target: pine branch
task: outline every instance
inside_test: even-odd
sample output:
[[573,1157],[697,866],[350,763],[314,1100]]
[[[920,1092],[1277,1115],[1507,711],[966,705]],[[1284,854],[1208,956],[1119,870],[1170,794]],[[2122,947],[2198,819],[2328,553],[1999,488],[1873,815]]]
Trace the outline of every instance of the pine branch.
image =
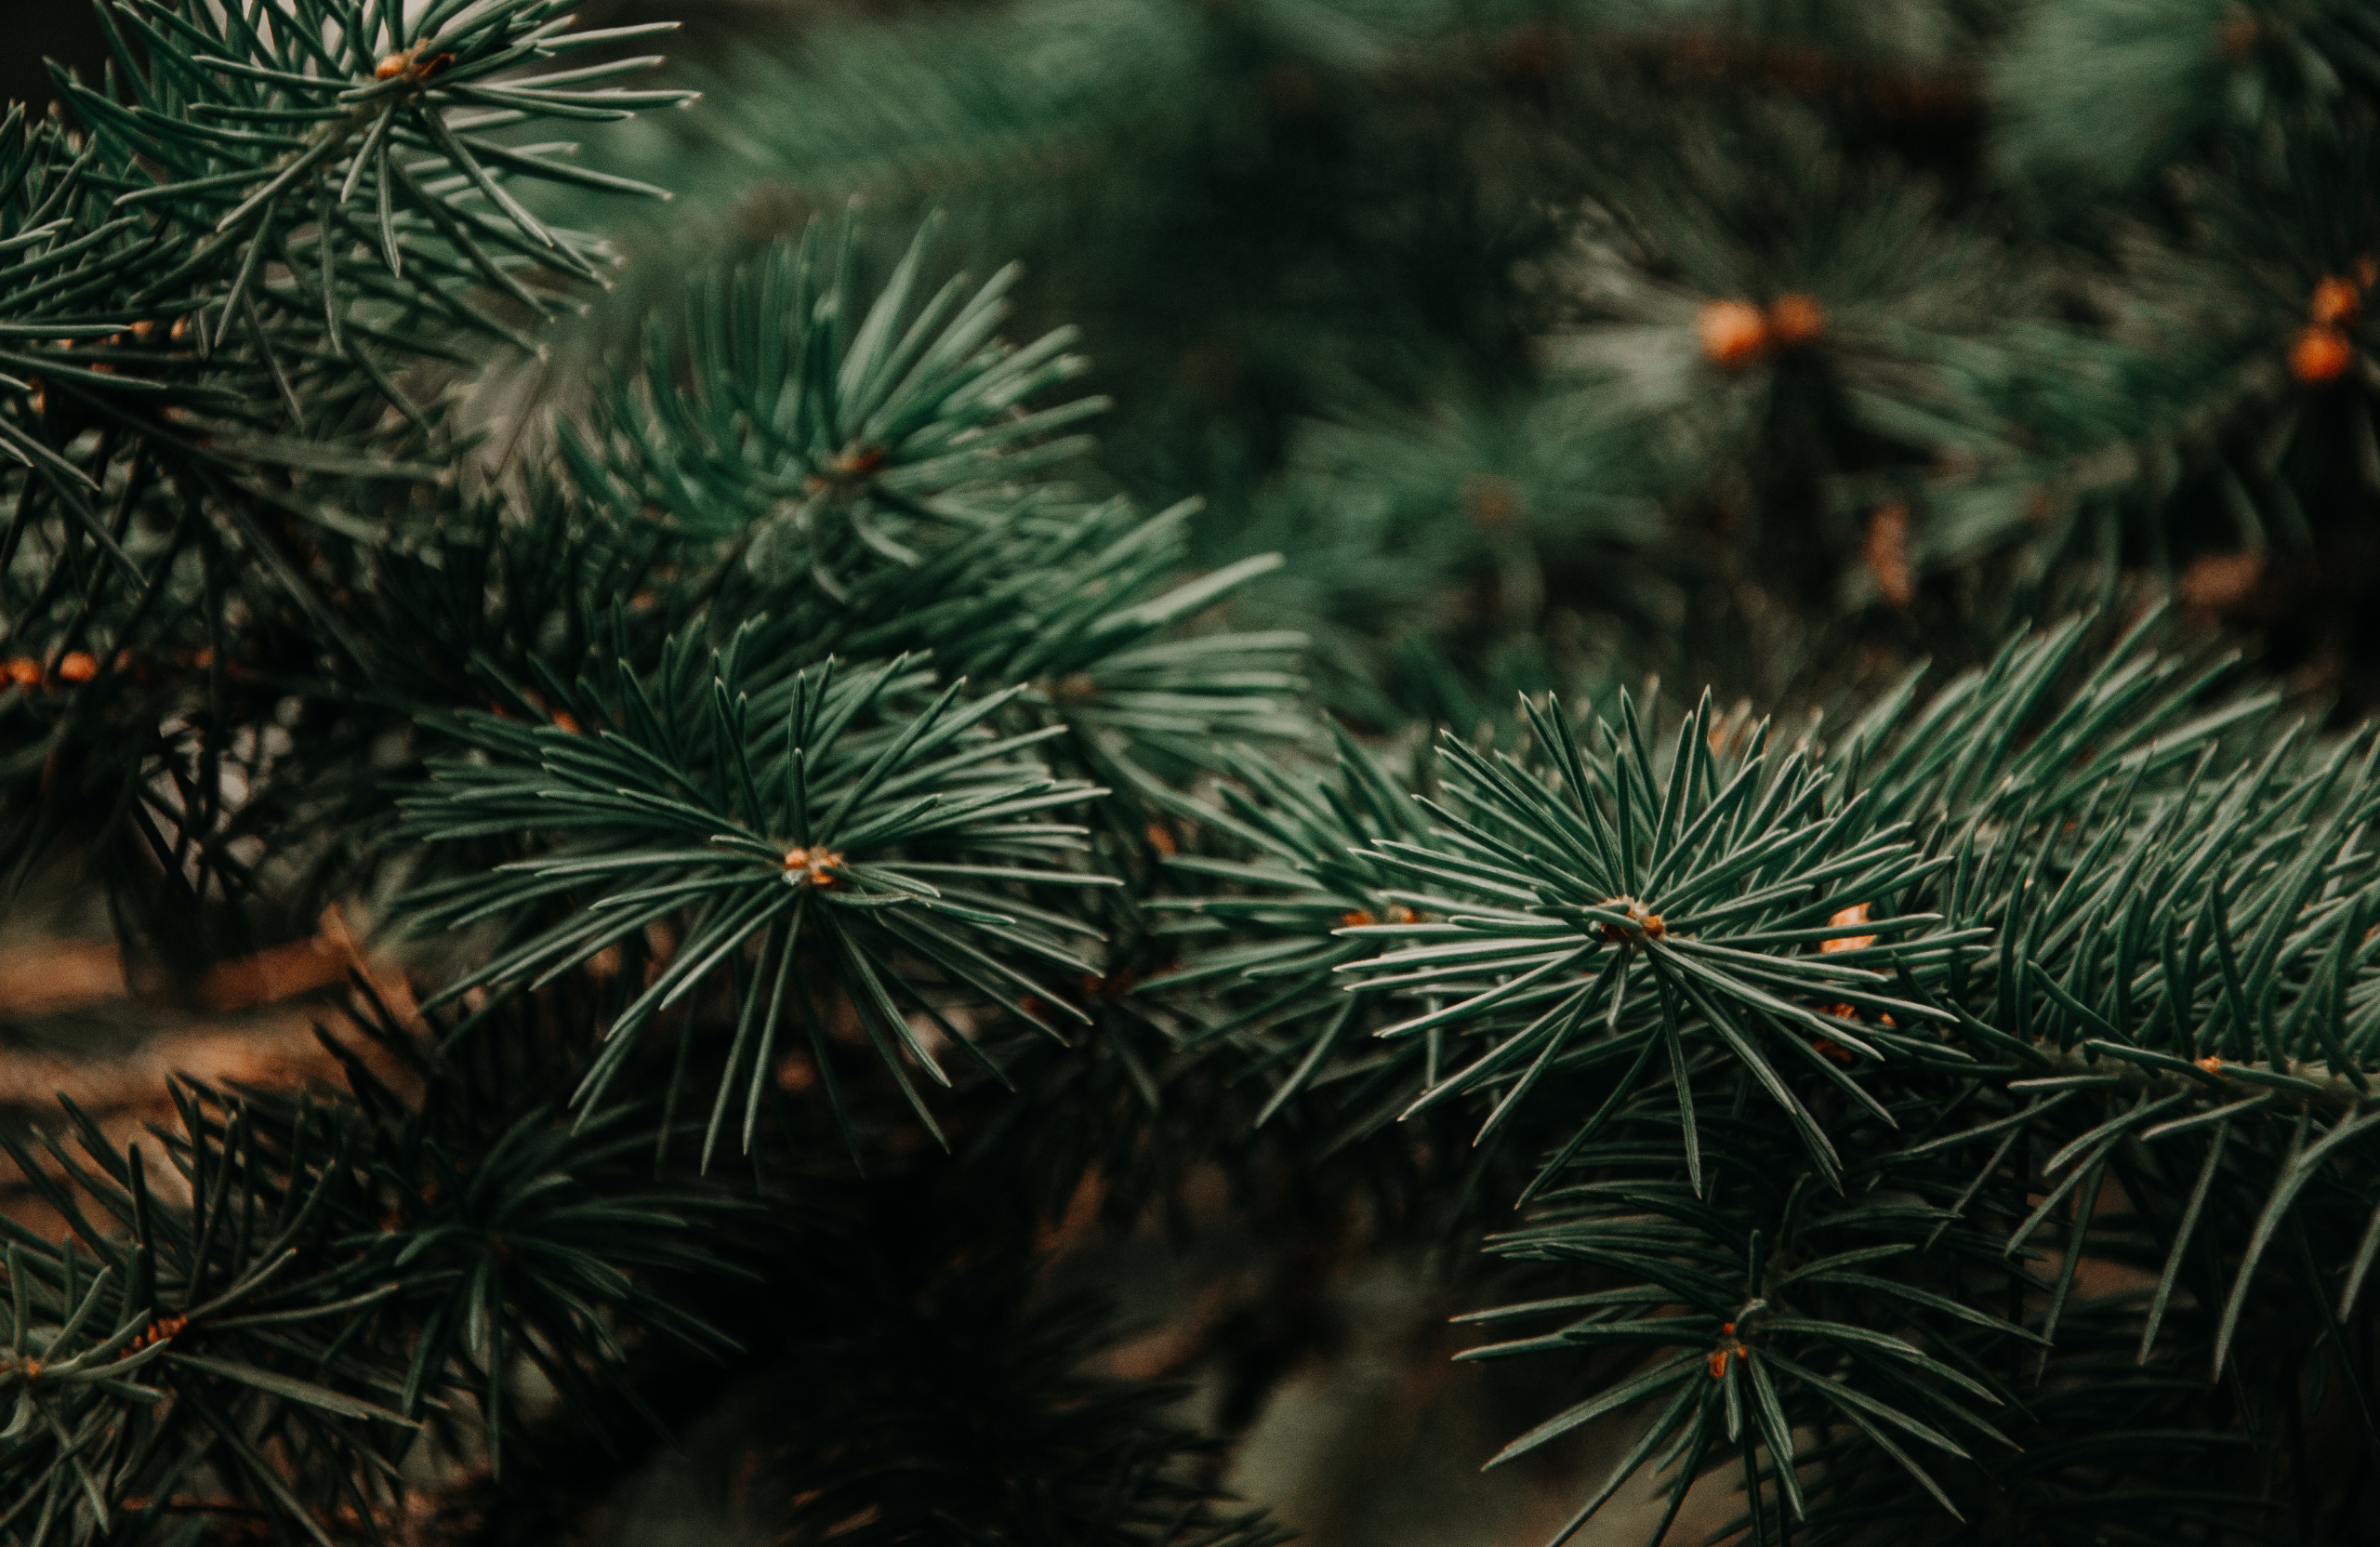
[[364,1023],[423,1082],[411,1105],[369,1073],[353,1050],[325,1039],[348,1065],[350,1094],[330,1102],[178,1085],[178,1130],[153,1130],[158,1146],[117,1150],[71,1105],[60,1130],[30,1134],[59,1168],[53,1176],[15,1136],[0,1136],[22,1179],[73,1226],[60,1242],[7,1223],[8,1383],[15,1415],[0,1446],[8,1527],[34,1542],[118,1540],[165,1525],[189,1490],[227,1501],[319,1543],[339,1521],[364,1528],[396,1505],[395,1464],[425,1424],[455,1444],[465,1403],[475,1404],[489,1465],[500,1467],[524,1363],[570,1397],[619,1380],[627,1345],[659,1338],[697,1358],[727,1351],[721,1339],[655,1289],[659,1277],[734,1271],[689,1233],[733,1204],[637,1176],[651,1139],[615,1116],[576,1134],[554,1125],[536,1099],[558,1052],[549,1031],[523,1019],[486,1027],[469,1055],[454,1062],[374,1012]]
[[[692,639],[680,639],[650,682],[622,665],[608,693],[587,681],[567,700],[572,727],[529,727],[473,715],[453,728],[487,756],[443,765],[436,789],[407,803],[407,833],[439,843],[493,835],[567,833],[569,847],[416,892],[411,908],[424,927],[506,917],[521,931],[491,959],[442,992],[441,1002],[477,987],[546,984],[665,919],[692,911],[677,955],[618,1016],[573,1101],[593,1112],[654,1015],[733,967],[740,1009],[704,1144],[706,1163],[726,1124],[731,1093],[744,1087],[743,1145],[748,1150],[788,1013],[806,1029],[829,1097],[857,1155],[822,1030],[836,1012],[819,990],[834,983],[929,1129],[934,1122],[908,1079],[911,1059],[940,1085],[951,1082],[909,1017],[922,1014],[960,1051],[983,1059],[964,1024],[979,1014],[1007,1014],[1054,1038],[1064,1035],[1038,1005],[1036,972],[1094,972],[1082,950],[1098,933],[1046,906],[1059,890],[1118,884],[1071,866],[1085,829],[1048,818],[1104,792],[1049,776],[1031,753],[1051,733],[998,734],[994,719],[1019,689],[963,701],[955,683],[915,716],[887,711],[886,698],[925,685],[900,662],[842,673],[831,662],[754,696],[744,691],[741,637],[704,669]],[[579,904],[551,923],[538,919],[548,898]]]
[[[1479,1143],[1514,1121],[1552,1157],[1522,1196],[1536,1211],[1491,1248],[1599,1286],[1511,1313],[1584,1315],[1563,1329],[1484,1349],[1488,1356],[1606,1347],[1616,1352],[1589,1398],[1515,1442],[1509,1456],[1643,1401],[1659,1413],[1588,1514],[1643,1465],[1698,1467],[1764,1449],[1795,1515],[1797,1435],[1843,1431],[1818,1476],[1887,1459],[1948,1508],[1979,1483],[1917,1457],[1926,1448],[1962,1462],[2001,1434],[1989,1409],[2045,1379],[2080,1266],[2101,1255],[2139,1262],[2162,1287],[2121,1330],[2162,1371],[2160,1322],[2186,1314],[2200,1378],[2236,1378],[2243,1339],[2275,1357],[2309,1357],[2304,1296],[2346,1318],[2367,1270],[2375,1160],[2368,909],[2375,906],[2363,831],[2380,807],[2367,734],[2322,747],[2268,729],[2270,698],[2209,699],[2214,675],[2146,647],[2147,622],[2094,663],[2081,623],[2026,639],[1917,707],[1911,679],[1824,753],[1716,735],[1707,698],[1670,739],[1650,741],[1632,703],[1582,736],[1556,704],[1526,706],[1527,756],[1442,741],[1443,784],[1420,837],[1386,837],[1355,792],[1395,790],[1356,749],[1317,790],[1259,776],[1221,827],[1261,859],[1181,861],[1233,891],[1192,906],[1203,970],[1246,981],[1259,1068],[1304,1055],[1276,1100],[1310,1100],[1314,1076],[1371,1038],[1468,1038],[1471,1050],[1379,1065],[1413,1111],[1453,1101],[1484,1115]],[[2094,1218],[2104,1181],[2159,1203],[2145,1239]]]

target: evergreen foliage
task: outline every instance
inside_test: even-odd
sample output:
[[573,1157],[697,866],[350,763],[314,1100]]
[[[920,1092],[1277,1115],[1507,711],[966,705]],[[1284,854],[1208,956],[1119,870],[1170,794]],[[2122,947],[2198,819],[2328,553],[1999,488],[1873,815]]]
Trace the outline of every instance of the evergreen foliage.
[[1511,688],[1556,688],[1620,650],[1662,671],[1780,694],[1829,687],[1835,644],[1910,654],[1913,639],[1980,661],[2017,618],[2107,602],[2122,572],[2173,585],[2206,559],[2198,588],[2290,665],[2310,661],[2363,706],[2373,642],[2352,617],[2373,581],[2356,534],[2377,491],[2364,260],[2380,249],[2369,173],[2380,41],[2359,6],[1902,1],[1884,5],[1328,4],[1183,7],[1122,0],[1022,0],[890,24],[832,20],[691,70],[711,91],[697,110],[625,126],[615,152],[651,177],[694,159],[694,201],[725,210],[722,242],[786,230],[856,193],[882,210],[945,209],[970,250],[1030,258],[1029,309],[1089,325],[1120,419],[1104,438],[1107,464],[1155,498],[1208,495],[1203,560],[1279,549],[1291,561],[1250,601],[1318,631],[1320,681],[1334,707],[1380,730],[1453,710],[1456,687],[1500,713]]
[[[631,1464],[708,1421],[749,1429],[761,1528],[795,1541],[1270,1543],[1172,1387],[1102,1370],[1104,1317],[1037,1279],[1061,1217],[1161,1214],[1210,1170],[1236,1194],[1451,1248],[1480,1361],[1516,1361],[1567,1395],[1490,1465],[1598,1425],[1620,1438],[1559,1538],[1650,1486],[1674,1526],[1697,1488],[1746,1542],[2354,1540],[2369,1514],[2380,1197],[2380,737],[2305,712],[2141,593],[2203,554],[2218,510],[2254,565],[2340,553],[2380,494],[2366,337],[2380,30],[2352,5],[1438,6],[1072,0],[811,33],[790,57],[743,65],[785,109],[690,178],[696,202],[772,177],[743,233],[662,274],[592,199],[660,193],[661,164],[721,130],[698,113],[577,149],[527,136],[689,101],[686,86],[619,87],[657,23],[578,32],[557,0],[101,0],[110,69],[0,129],[0,856],[19,897],[64,875],[100,891],[136,982],[161,994],[350,903],[430,986],[418,1005],[362,972],[323,1039],[341,1091],[176,1083],[178,1119],[126,1145],[72,1103],[0,1138],[59,1234],[2,1215],[0,1541],[563,1540]],[[1124,383],[1220,310],[1227,268],[1320,254],[1231,328],[1263,342],[1270,418],[1124,402],[1116,456],[1094,467],[1074,330],[1001,331],[1064,291],[1125,328]],[[1843,728],[1620,685],[1639,666],[1756,655],[1779,638],[1793,654],[1751,673],[1858,702]],[[1799,662],[1924,626],[1946,654],[1879,683]],[[951,242],[1066,255],[1041,286],[941,276]],[[1217,255],[1181,245],[1252,194],[1303,212]],[[1966,138],[1923,178],[1889,143],[1916,117]],[[1218,507],[1143,498],[1213,474]],[[1338,422],[1276,436],[1281,408]]]

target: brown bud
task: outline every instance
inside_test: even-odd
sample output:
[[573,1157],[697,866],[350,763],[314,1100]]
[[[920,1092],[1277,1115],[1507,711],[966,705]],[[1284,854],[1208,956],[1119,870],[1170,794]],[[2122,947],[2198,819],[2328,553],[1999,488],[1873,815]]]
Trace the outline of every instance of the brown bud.
[[1871,515],[1863,543],[1865,561],[1883,596],[1896,607],[1907,607],[1914,598],[1914,582],[1908,553],[1910,513],[1906,505],[1896,502],[1879,509]]
[[1773,302],[1767,313],[1771,334],[1780,347],[1792,348],[1813,343],[1824,334],[1826,323],[1824,311],[1816,298],[1805,294],[1789,294]]
[[2308,308],[2309,321],[2318,326],[2345,326],[2352,324],[2360,312],[2360,296],[2357,286],[2346,279],[2333,276],[2324,278],[2314,287]]
[[2304,328],[2293,341],[2289,355],[2291,373],[2299,382],[2308,385],[2323,385],[2336,380],[2346,374],[2353,363],[2355,350],[2345,334],[2336,327],[2318,324]]
[[1697,325],[1702,353],[1711,363],[1734,369],[1749,364],[1767,352],[1773,340],[1769,321],[1759,308],[1742,300],[1724,299],[1708,302],[1701,310]]

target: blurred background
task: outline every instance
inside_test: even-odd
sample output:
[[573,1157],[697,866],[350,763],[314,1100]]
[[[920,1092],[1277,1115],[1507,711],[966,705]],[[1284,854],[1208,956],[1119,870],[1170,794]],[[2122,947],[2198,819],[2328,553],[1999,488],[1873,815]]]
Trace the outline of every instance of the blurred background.
[[[677,189],[674,204],[548,208],[613,239],[623,261],[608,298],[473,386],[495,467],[527,460],[603,359],[670,326],[688,286],[816,219],[846,223],[859,259],[883,273],[935,210],[934,275],[1024,264],[1012,337],[1076,325],[1112,406],[1083,477],[1157,508],[1195,496],[1199,565],[1276,549],[1289,562],[1243,594],[1242,620],[1312,634],[1314,693],[1349,725],[1379,735],[1488,722],[1520,691],[1589,692],[1650,676],[1800,714],[1839,714],[1919,660],[1965,665],[2019,619],[2096,605],[2114,623],[2162,599],[2321,717],[2359,719],[2380,701],[2380,458],[2368,315],[2380,237],[2373,173],[2380,9],[2348,0],[588,0],[583,25],[682,20],[657,76],[704,91],[691,109],[586,128],[585,164]],[[1190,1189],[1170,1220],[1100,1224],[1095,1200],[1051,1238],[1051,1284],[1109,1287],[1142,1330],[1107,1355],[1115,1369],[1189,1380],[1197,1421],[1239,1444],[1227,1475],[1316,1543],[1536,1542],[1558,1526],[1604,1439],[1592,1433],[1512,1475],[1474,1471],[1540,1402],[1460,1366],[1444,1253],[1422,1232],[1250,1233],[1250,1215]],[[316,940],[218,971],[195,1001],[168,1011],[126,998],[106,924],[66,897],[14,909],[0,926],[0,1102],[32,1104],[61,1085],[120,1124],[159,1104],[163,1068],[281,1081],[318,1073],[308,1000],[368,959],[333,916]],[[603,1541],[729,1540],[738,1475],[733,1409],[620,1491],[597,1533]],[[44,101],[44,56],[95,77],[105,55],[79,6],[12,7],[0,89]],[[1645,1526],[1608,1516],[1594,1540],[1636,1540]]]
[[[590,197],[580,217],[621,246],[621,285],[545,364],[502,382],[501,418],[529,424],[522,395],[568,398],[588,360],[634,337],[705,265],[857,207],[859,243],[890,264],[930,210],[946,217],[934,258],[944,271],[1024,264],[1014,336],[1072,323],[1116,406],[1101,425],[1097,470],[1155,507],[1198,495],[1203,561],[1277,548],[1292,561],[1250,607],[1319,631],[1322,691],[1353,721],[1384,730],[1417,716],[1458,721],[1586,671],[1661,672],[1762,698],[1825,700],[1917,654],[1961,659],[2014,617],[2140,590],[2175,594],[2271,671],[2354,712],[2374,700],[2374,445],[2360,305],[2379,243],[2370,124],[2380,31],[2364,5],[2189,0],[934,0],[838,5],[588,0],[584,25],[681,20],[660,74],[706,92],[692,110],[587,127],[586,161],[680,191],[666,206]],[[7,89],[38,94],[40,51],[97,72],[81,7],[21,7]]]

